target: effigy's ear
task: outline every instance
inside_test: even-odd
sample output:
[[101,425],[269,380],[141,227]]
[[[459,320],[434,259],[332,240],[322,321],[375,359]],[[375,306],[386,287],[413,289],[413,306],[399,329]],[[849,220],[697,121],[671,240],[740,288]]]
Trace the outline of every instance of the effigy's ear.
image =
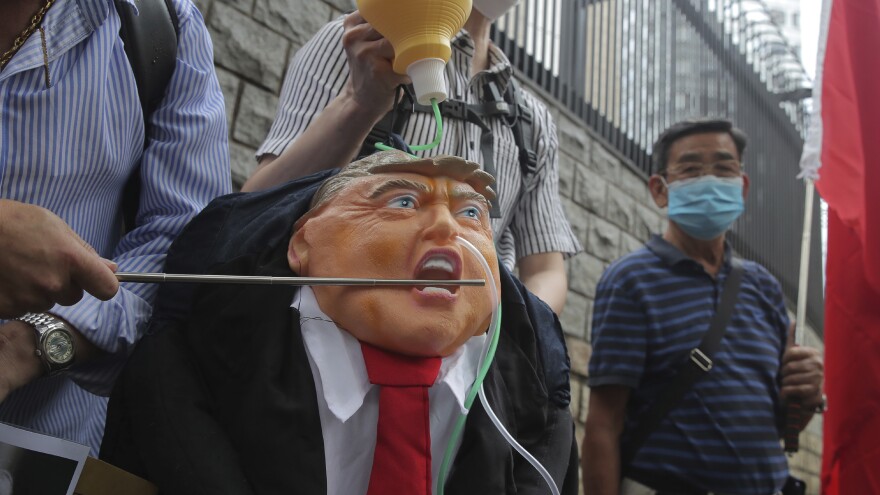
[[306,238],[305,232],[310,222],[306,221],[296,229],[290,239],[288,247],[287,256],[289,266],[292,271],[300,276],[308,276],[308,258],[310,246]]

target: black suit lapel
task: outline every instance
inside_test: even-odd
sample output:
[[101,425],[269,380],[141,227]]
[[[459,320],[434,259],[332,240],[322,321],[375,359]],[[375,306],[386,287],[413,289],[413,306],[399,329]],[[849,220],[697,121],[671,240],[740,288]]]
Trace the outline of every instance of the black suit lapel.
[[[484,493],[489,494],[515,493],[513,452],[492,423],[478,397],[469,412],[461,443],[449,474],[447,485],[447,494],[451,495]],[[510,425],[510,420],[507,413],[511,406],[504,393],[504,378],[498,373],[497,364],[493,363],[483,385],[490,404],[504,425]]]
[[[502,277],[503,320],[502,330],[496,355],[483,386],[490,405],[506,429],[529,451],[545,463],[551,446],[547,440],[557,430],[556,416],[548,410],[548,395],[543,379],[543,369],[540,363],[536,339],[525,304],[510,277]],[[478,400],[469,414],[460,450],[455,460],[448,485],[450,494],[491,493],[495,494],[510,493],[546,493],[546,484],[536,470],[507,444],[490,419]],[[551,471],[556,467],[555,463],[547,466]]]
[[241,465],[255,492],[262,495],[299,493],[304,494],[326,494],[326,480],[323,441],[314,383],[300,330],[298,313],[290,307],[296,289],[274,286],[220,286],[202,294],[194,314],[203,316],[197,330],[189,332],[189,336],[202,342],[198,358],[216,406],[216,416],[240,456]]

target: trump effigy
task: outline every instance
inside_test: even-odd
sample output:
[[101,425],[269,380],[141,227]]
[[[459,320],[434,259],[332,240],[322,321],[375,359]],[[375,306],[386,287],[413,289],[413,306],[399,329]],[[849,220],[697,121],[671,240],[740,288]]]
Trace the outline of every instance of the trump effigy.
[[[407,285],[338,285],[290,286],[242,285],[166,285],[161,288],[149,330],[131,357],[111,396],[101,458],[155,483],[163,494],[448,494],[577,493],[577,453],[569,404],[569,362],[556,315],[497,263],[488,210],[494,179],[474,163],[448,156],[422,160],[394,151],[374,154],[335,171],[316,174],[269,191],[220,197],[191,223],[170,249],[165,272],[261,276],[413,280]],[[485,285],[456,285],[456,281],[484,279]]]

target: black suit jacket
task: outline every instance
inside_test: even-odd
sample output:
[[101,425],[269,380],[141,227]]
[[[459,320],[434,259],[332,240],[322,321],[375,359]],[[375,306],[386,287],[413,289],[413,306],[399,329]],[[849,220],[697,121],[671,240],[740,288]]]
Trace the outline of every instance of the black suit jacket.
[[[150,330],[132,356],[111,397],[101,458],[157,484],[163,494],[326,494],[326,469],[314,382],[299,329],[299,315],[290,306],[296,288],[273,286],[186,286],[181,284],[162,286]],[[519,442],[543,463],[565,493],[577,493],[577,454],[568,402],[568,362],[558,321],[548,307],[528,293],[506,270],[502,270],[502,332],[496,357],[483,385],[495,412]],[[190,224],[168,253],[167,273],[216,273],[291,276],[285,254],[292,225],[305,209],[317,185],[327,176],[325,172],[266,193],[220,197]],[[447,485],[448,494],[499,493],[549,493],[540,475],[502,439],[477,401],[470,412]]]

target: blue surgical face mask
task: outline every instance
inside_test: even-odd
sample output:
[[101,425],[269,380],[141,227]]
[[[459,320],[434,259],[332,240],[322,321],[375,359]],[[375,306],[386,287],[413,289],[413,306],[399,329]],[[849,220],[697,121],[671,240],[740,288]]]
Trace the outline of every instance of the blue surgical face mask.
[[714,239],[724,233],[744,211],[743,193],[744,177],[722,178],[710,175],[681,180],[667,184],[669,204],[668,217],[674,222],[687,234],[697,239],[704,240]]

